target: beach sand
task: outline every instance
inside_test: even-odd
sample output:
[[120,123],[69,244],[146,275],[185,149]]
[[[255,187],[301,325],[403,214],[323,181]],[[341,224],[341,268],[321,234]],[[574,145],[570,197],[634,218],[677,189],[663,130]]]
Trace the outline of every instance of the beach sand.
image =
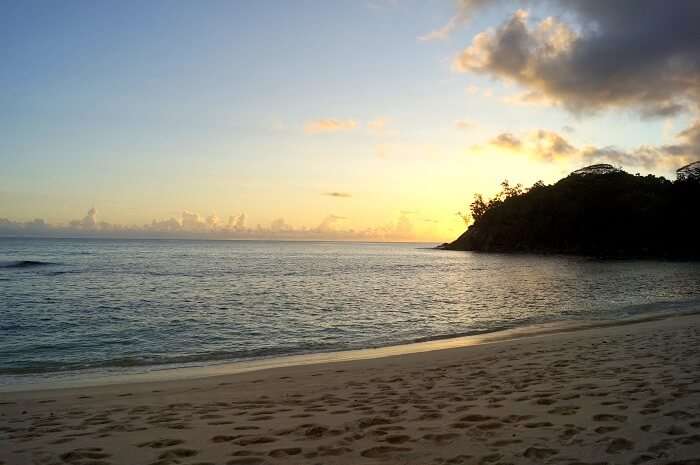
[[700,316],[684,316],[655,321],[536,336],[466,347],[366,360],[279,368],[197,379],[35,391],[0,393],[0,461],[1,465],[38,464],[96,465],[123,464],[212,464],[253,465],[266,463],[331,464],[390,463],[394,464],[601,463],[700,464]]

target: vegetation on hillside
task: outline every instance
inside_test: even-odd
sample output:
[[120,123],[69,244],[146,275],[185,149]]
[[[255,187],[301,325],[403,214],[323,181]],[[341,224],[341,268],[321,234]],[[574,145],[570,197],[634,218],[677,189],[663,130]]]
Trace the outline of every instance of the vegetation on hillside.
[[662,177],[631,175],[619,170],[605,174],[571,175],[550,186],[539,181],[527,190],[503,181],[501,193],[488,200],[477,194],[470,206],[470,215],[460,215],[473,221],[466,231],[454,242],[441,246],[447,249],[492,252],[515,252],[558,253],[613,257],[645,257],[700,258],[700,182],[698,178],[670,181]]

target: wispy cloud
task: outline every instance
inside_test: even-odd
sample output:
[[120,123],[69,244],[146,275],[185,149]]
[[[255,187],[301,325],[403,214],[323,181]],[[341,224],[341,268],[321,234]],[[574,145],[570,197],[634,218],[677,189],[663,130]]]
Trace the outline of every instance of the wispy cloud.
[[388,120],[384,118],[377,118],[367,123],[367,127],[371,132],[378,133],[383,133],[386,128],[388,124]]
[[456,121],[455,122],[455,128],[459,130],[468,130],[473,128],[477,125],[473,122],[465,120],[458,120]]
[[457,5],[457,13],[449,19],[445,25],[437,29],[418,37],[418,40],[423,41],[444,40],[448,38],[450,34],[468,21],[474,11],[490,4],[495,3],[493,0],[458,0]]
[[304,132],[308,134],[331,133],[336,132],[353,130],[358,126],[356,121],[350,119],[346,120],[334,119],[318,119],[320,120],[308,121],[304,127]]

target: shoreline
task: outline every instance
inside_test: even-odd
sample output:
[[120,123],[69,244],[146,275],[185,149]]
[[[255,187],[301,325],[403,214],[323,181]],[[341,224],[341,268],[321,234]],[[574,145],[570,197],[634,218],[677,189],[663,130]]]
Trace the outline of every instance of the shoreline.
[[[86,388],[105,386],[196,380],[283,368],[287,368],[388,358],[435,351],[450,350],[496,343],[549,336],[592,329],[622,326],[700,315],[700,309],[671,313],[651,313],[618,319],[586,320],[566,320],[536,324],[476,334],[439,337],[393,345],[358,349],[265,357],[248,360],[206,362],[196,365],[157,365],[145,366],[119,372],[108,372],[89,370],[46,373],[46,377],[55,377],[44,381],[37,381],[43,374],[28,374],[31,380],[27,382],[0,384],[0,393],[26,392]],[[10,375],[18,378],[22,376]]]
[[694,314],[530,336],[468,346],[392,356],[280,367],[198,378],[3,393],[0,399],[0,464],[56,463],[114,465],[130,463],[256,465],[298,463],[341,465],[388,463],[453,465],[457,464],[544,463],[571,465],[585,463],[674,463],[697,458],[700,446],[700,315]]

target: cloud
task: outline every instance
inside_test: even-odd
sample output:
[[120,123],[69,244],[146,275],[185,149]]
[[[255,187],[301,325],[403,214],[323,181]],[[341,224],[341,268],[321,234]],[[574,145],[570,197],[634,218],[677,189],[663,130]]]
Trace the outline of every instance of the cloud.
[[423,41],[443,40],[447,39],[452,32],[467,22],[470,18],[473,12],[495,2],[492,0],[458,0],[457,5],[457,13],[449,19],[445,25],[437,29],[418,37],[418,40]]
[[631,151],[622,150],[612,146],[603,148],[585,147],[581,152],[582,158],[596,161],[600,160],[607,161],[614,164],[626,166],[639,166],[649,169],[661,168],[670,169],[675,169],[696,160],[700,157],[700,122],[696,121],[693,125],[677,134],[675,143],[656,146],[643,146]]
[[567,140],[555,132],[543,130],[539,130],[531,134],[530,139],[533,146],[532,150],[536,153],[538,157],[547,160],[551,160],[558,157],[568,157],[577,151]]
[[611,146],[605,147],[586,146],[577,148],[564,137],[556,132],[545,130],[536,130],[520,136],[516,136],[510,133],[502,133],[488,141],[485,147],[480,146],[474,147],[480,151],[489,148],[499,149],[513,154],[527,156],[537,160],[550,162],[555,161],[565,161],[571,164],[610,163],[614,165],[632,168],[641,167],[648,169],[674,169],[691,161],[696,157],[700,156],[700,122],[683,131],[677,135],[675,144],[655,146],[641,146],[632,150],[627,150]]
[[305,124],[304,131],[308,134],[330,133],[334,132],[354,130],[357,126],[357,123],[353,120],[323,119],[310,121]]
[[331,214],[325,217],[322,221],[313,231],[320,233],[325,233],[334,232],[335,230],[334,225],[340,221],[348,219],[345,217]]
[[569,158],[572,154],[576,153],[576,149],[565,139],[560,135],[555,132],[546,130],[537,130],[529,133],[522,137],[518,137],[510,133],[502,133],[490,140],[487,145],[491,147],[497,148],[511,152],[526,154],[534,158],[542,160],[550,161],[563,158]]
[[476,127],[476,124],[470,121],[464,120],[459,120],[455,121],[455,128],[459,130],[468,130],[473,128]]
[[377,133],[381,133],[385,130],[388,123],[388,120],[384,118],[377,118],[367,123],[367,126],[370,131]]
[[[557,15],[534,21],[529,12],[522,9],[517,10],[496,27],[476,34],[468,46],[454,57],[453,66],[456,71],[483,75],[520,86],[523,92],[504,98],[508,104],[547,105],[559,106],[576,115],[586,115],[608,110],[634,111],[641,119],[670,118],[697,108],[700,101],[700,42],[697,38],[697,26],[700,22],[700,4],[695,0],[677,0],[670,3],[653,0],[592,1],[588,0],[523,0],[514,2],[527,7],[549,6]],[[581,149],[577,152],[588,158],[599,158],[648,167],[674,165],[681,159],[692,161],[692,157],[700,157],[700,124],[696,122],[678,135],[675,145],[647,146],[628,151],[610,147]],[[560,152],[573,153],[550,135],[540,139],[543,146],[550,144],[554,149],[534,151],[552,159]],[[465,9],[470,14],[493,2],[469,2]],[[492,141],[492,145],[506,148],[516,141]],[[460,4],[456,13],[460,16],[465,5]]]
[[236,232],[240,232],[245,231],[246,227],[246,214],[242,213],[237,216],[229,216],[227,224],[228,229]]
[[87,229],[93,229],[97,228],[98,224],[97,219],[97,211],[94,207],[89,209],[86,215],[82,219],[78,220],[74,220],[70,222],[71,226],[78,228]]
[[325,192],[320,195],[341,198],[349,198],[353,196],[349,193],[345,192]]
[[493,146],[502,148],[510,150],[518,150],[522,144],[520,140],[511,133],[501,133],[490,141],[489,144]]
[[348,218],[330,213],[315,227],[295,226],[280,217],[265,225],[246,226],[246,214],[232,215],[224,222],[217,215],[202,216],[194,212],[184,211],[177,217],[160,220],[154,220],[142,226],[113,224],[97,221],[96,215],[97,211],[93,207],[82,219],[70,221],[65,224],[49,224],[41,218],[26,222],[14,221],[7,218],[0,218],[0,236],[80,237],[144,238],[231,239],[327,240],[386,241],[411,241],[419,238],[409,218],[411,212],[400,212],[397,220],[378,227],[361,229],[345,228],[341,226]]
[[482,74],[521,85],[529,91],[522,98],[560,105],[575,113],[590,113],[611,108],[633,109],[644,118],[673,116],[696,104],[700,93],[700,43],[697,39],[697,25],[700,21],[700,5],[694,0],[679,0],[669,3],[653,0],[618,0],[614,1],[564,0],[546,2],[530,1],[519,3],[530,5],[540,3],[555,4],[570,23],[553,16],[532,24],[526,11],[518,10],[499,26],[476,35],[469,46],[455,57],[454,66],[457,71]]

